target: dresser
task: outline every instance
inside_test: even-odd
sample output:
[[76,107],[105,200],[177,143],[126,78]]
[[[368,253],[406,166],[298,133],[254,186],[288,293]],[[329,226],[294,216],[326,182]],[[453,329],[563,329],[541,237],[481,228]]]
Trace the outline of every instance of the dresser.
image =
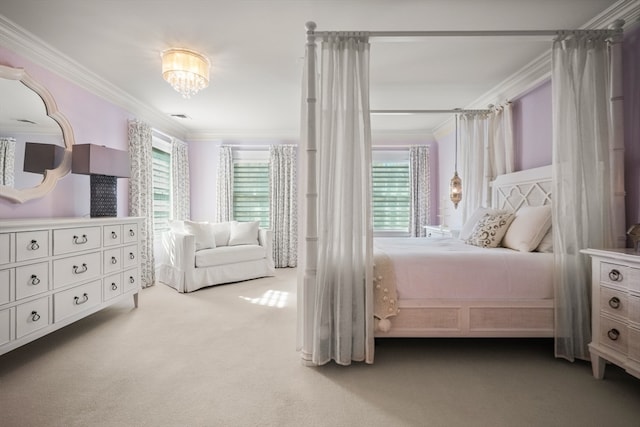
[[5,353],[87,316],[124,299],[132,298],[134,306],[137,307],[140,287],[140,218],[102,218],[98,219],[82,218],[30,219],[0,220],[0,355]]
[[619,249],[606,250],[588,249],[580,252],[590,255],[592,260],[592,341],[589,345],[594,378],[603,379],[606,362],[618,365],[634,376],[640,378],[640,256],[631,249]]

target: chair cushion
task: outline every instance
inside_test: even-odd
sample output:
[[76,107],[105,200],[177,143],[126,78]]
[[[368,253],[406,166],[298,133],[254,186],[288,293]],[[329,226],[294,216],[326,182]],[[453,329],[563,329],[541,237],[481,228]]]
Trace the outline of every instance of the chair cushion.
[[230,226],[230,231],[229,246],[242,245],[258,245],[259,221],[253,221],[251,222],[232,222]]
[[229,246],[217,247],[214,249],[207,249],[196,251],[195,258],[195,264],[198,268],[224,265],[229,264],[264,259],[266,256],[266,249],[258,245],[238,245],[236,246]]

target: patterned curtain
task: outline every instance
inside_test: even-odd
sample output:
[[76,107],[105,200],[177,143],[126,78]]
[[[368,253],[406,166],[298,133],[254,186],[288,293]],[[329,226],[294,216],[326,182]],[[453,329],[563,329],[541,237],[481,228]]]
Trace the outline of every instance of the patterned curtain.
[[130,120],[128,127],[129,153],[131,168],[131,175],[129,179],[129,215],[143,218],[142,227],[139,231],[141,238],[141,279],[142,287],[153,286],[155,279],[153,247],[153,197],[152,174],[152,131],[149,125],[137,120]]
[[296,145],[272,145],[270,149],[270,217],[271,227],[274,232],[273,252],[276,267],[297,267],[297,261],[297,160]]
[[429,146],[412,146],[410,149],[410,175],[411,206],[410,229],[410,235],[416,237],[422,237],[426,236],[426,230],[422,227],[430,223],[430,180],[429,157]]
[[217,179],[217,201],[216,222],[223,222],[233,220],[233,160],[232,151],[230,146],[221,146],[219,153],[219,161]]
[[0,185],[3,185],[13,187],[14,183],[15,157],[15,139],[7,137],[0,137]]
[[190,185],[189,170],[188,147],[186,143],[173,138],[172,141],[171,166],[172,180],[172,220],[181,220],[190,219]]

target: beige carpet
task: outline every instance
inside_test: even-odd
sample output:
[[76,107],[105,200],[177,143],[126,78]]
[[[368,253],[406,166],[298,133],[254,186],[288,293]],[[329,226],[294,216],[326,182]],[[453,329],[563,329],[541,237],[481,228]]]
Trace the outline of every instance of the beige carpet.
[[211,288],[184,295],[161,284],[142,291],[138,310],[129,302],[108,309],[0,357],[0,426],[447,426],[640,426],[640,381],[613,366],[607,367],[605,381],[594,380],[587,362],[570,363],[554,358],[552,340],[434,339],[378,340],[375,365],[303,367],[295,350],[295,270],[281,269],[276,277]]

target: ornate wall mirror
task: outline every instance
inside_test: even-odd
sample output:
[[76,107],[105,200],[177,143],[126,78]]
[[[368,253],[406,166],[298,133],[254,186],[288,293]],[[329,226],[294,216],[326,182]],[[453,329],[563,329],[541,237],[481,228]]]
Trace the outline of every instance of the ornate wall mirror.
[[9,67],[0,65],[0,197],[19,203],[44,196],[53,189],[58,179],[69,173],[71,166],[72,149],[74,142],[72,128],[66,119],[58,110],[54,99],[48,90],[36,81],[22,69]]

